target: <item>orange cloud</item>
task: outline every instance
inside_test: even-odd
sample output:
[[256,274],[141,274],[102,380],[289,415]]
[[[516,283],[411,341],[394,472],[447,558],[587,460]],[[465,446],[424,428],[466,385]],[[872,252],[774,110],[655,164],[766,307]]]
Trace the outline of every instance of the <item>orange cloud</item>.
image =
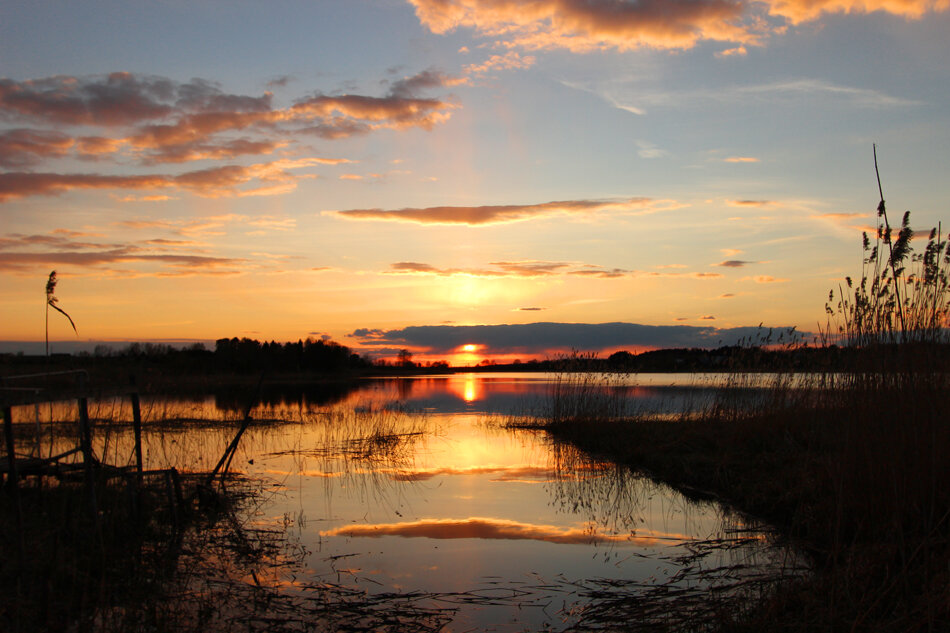
[[578,544],[611,543],[619,545],[653,546],[662,541],[681,542],[692,540],[690,536],[649,531],[642,534],[614,535],[597,533],[593,527],[579,528],[567,528],[555,526],[529,524],[499,519],[474,517],[465,519],[425,519],[413,522],[385,524],[353,525],[320,532],[321,536],[371,537],[396,536],[411,538],[451,539],[472,538],[496,540],[532,540],[560,544]]
[[40,267],[47,268],[51,266],[68,265],[92,268],[135,262],[168,265],[171,269],[160,270],[156,274],[160,276],[177,276],[187,274],[235,274],[239,271],[233,268],[243,264],[247,260],[198,255],[155,253],[151,253],[134,246],[122,246],[115,248],[90,252],[72,251],[22,252],[0,253],[0,270],[14,272],[28,271]]
[[372,209],[355,209],[329,212],[344,218],[358,220],[383,220],[430,224],[454,225],[459,224],[474,226],[512,222],[556,215],[587,215],[600,212],[611,211],[626,213],[645,214],[679,208],[683,206],[669,200],[655,200],[647,198],[631,198],[622,200],[587,200],[557,201],[531,205],[499,205],[495,206],[407,208],[394,210]]
[[485,36],[504,39],[509,45],[532,49],[563,48],[577,52],[605,49],[630,50],[643,47],[662,48],[690,48],[704,39],[746,43],[755,43],[759,37],[754,32],[759,26],[740,24],[745,8],[744,3],[728,0],[702,0],[694,2],[665,2],[661,0],[648,0],[637,2],[605,0],[409,0],[422,24],[435,33],[446,33],[459,28],[470,28]]
[[[151,238],[139,240],[112,242],[82,240],[83,234],[56,229],[48,234],[31,235],[11,233],[0,237],[0,272],[27,274],[52,267],[67,266],[88,270],[96,274],[120,275],[126,277],[154,276],[158,277],[208,275],[233,275],[252,270],[274,271],[274,264],[295,258],[288,255],[253,252],[249,254],[249,258],[220,256],[210,252],[207,244],[186,239]],[[186,223],[193,226],[220,227],[232,221],[269,230],[292,230],[295,225],[295,220],[266,216],[251,218],[244,216],[220,216]],[[177,223],[161,221],[138,223],[133,222],[118,224],[124,228],[137,228],[174,230]]]
[[737,156],[735,157],[728,157],[724,159],[723,158],[724,162],[733,163],[752,163],[759,162],[759,158],[751,157]]
[[748,52],[745,46],[739,46],[733,48],[727,49],[716,53],[717,58],[718,57],[745,56]]
[[[75,190],[126,189],[150,191],[168,189],[186,190],[200,196],[213,198],[235,196],[273,195],[293,190],[300,179],[311,177],[292,174],[290,170],[307,167],[319,164],[319,159],[304,159],[296,161],[283,160],[246,166],[230,165],[182,173],[175,176],[156,174],[136,176],[113,176],[93,174],[73,174],[14,172],[0,174],[0,203],[17,198],[39,195],[58,195]],[[250,188],[241,188],[250,183],[257,183]]]
[[857,218],[864,218],[869,216],[865,213],[823,213],[811,216],[815,218],[837,220],[851,220]]
[[462,28],[472,29],[480,35],[493,38],[502,45],[533,50],[561,48],[576,52],[611,49],[623,51],[645,47],[663,49],[688,49],[704,41],[730,42],[737,45],[716,54],[721,57],[747,54],[746,45],[760,45],[768,34],[784,32],[788,23],[795,24],[813,20],[832,13],[862,14],[879,11],[907,18],[919,18],[928,13],[946,11],[950,6],[950,0],[765,0],[762,4],[734,0],[698,0],[687,2],[662,0],[409,0],[422,24],[433,32],[443,34]]
[[[76,189],[185,189],[204,196],[241,195],[269,195],[292,190],[299,178],[288,175],[282,161],[249,166],[219,165],[175,175],[153,174],[60,174],[51,169],[26,174],[25,170],[53,159],[70,156],[88,160],[114,159],[123,153],[145,165],[231,160],[238,157],[267,155],[290,148],[305,133],[333,139],[385,129],[431,128],[449,118],[458,105],[443,100],[419,96],[420,91],[465,83],[467,78],[452,77],[431,69],[393,82],[385,96],[319,94],[301,99],[286,108],[274,108],[270,92],[256,97],[224,93],[215,83],[197,79],[182,84],[165,78],[118,73],[105,76],[79,77],[61,76],[21,81],[0,78],[0,121],[39,123],[47,129],[19,127],[0,131],[0,167],[22,171],[5,175],[0,187],[0,201],[31,195],[53,195]],[[344,159],[311,158],[309,164],[336,164],[351,162]],[[104,135],[88,135],[89,126],[106,130]],[[70,136],[69,126],[76,126],[83,135]],[[253,180],[263,181],[246,189],[236,188]]]
[[785,278],[776,278],[771,276],[765,275],[759,275],[761,276],[750,277],[746,277],[739,280],[742,281],[753,281],[760,284],[781,283],[788,282],[789,280]]
[[465,74],[483,75],[495,70],[527,69],[534,65],[536,61],[536,56],[521,56],[517,51],[510,51],[503,55],[493,55],[487,60],[480,64],[472,64],[464,67]]
[[919,19],[928,13],[947,11],[950,7],[948,0],[768,0],[769,14],[784,17],[794,24],[814,20],[827,13],[864,14],[875,12],[882,12],[910,19]]

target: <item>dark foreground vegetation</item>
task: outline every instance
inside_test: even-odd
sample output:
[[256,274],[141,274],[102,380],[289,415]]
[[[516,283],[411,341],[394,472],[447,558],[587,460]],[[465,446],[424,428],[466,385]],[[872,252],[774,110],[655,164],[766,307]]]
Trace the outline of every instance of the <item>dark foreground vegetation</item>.
[[827,339],[841,343],[844,356],[851,362],[803,377],[780,370],[755,400],[740,398],[751,377],[738,373],[714,406],[674,421],[617,419],[611,402],[589,398],[583,408],[560,407],[545,426],[556,439],[629,466],[693,494],[715,497],[742,511],[772,523],[813,559],[814,573],[793,579],[762,597],[754,609],[741,614],[721,612],[712,628],[728,631],[860,631],[889,632],[950,630],[950,428],[947,417],[950,375],[946,328],[950,298],[947,275],[950,253],[939,230],[934,230],[922,253],[914,254],[907,214],[898,233],[892,236],[883,201],[878,209],[882,224],[875,241],[865,237],[864,271],[860,282],[849,279],[829,296]]

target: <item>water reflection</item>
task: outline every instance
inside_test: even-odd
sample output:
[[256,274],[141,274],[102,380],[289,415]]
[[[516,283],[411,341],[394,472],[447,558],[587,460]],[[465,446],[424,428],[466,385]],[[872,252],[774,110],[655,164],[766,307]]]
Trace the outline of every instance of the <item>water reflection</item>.
[[[242,441],[232,467],[268,491],[251,522],[266,529],[289,528],[300,558],[294,567],[275,571],[274,585],[298,592],[331,585],[373,596],[412,592],[427,607],[452,604],[454,621],[443,630],[535,630],[568,626],[614,609],[625,594],[670,583],[701,589],[717,582],[715,574],[696,576],[684,570],[767,569],[774,559],[762,535],[712,503],[693,503],[666,487],[548,441],[539,432],[513,432],[485,423],[488,415],[524,415],[538,410],[550,393],[552,377],[539,374],[458,374],[384,379],[316,386],[281,386],[265,389],[252,413],[255,420]],[[210,469],[232,437],[247,394],[217,393],[197,397],[153,398],[144,403],[146,468]],[[708,396],[714,386],[682,384],[667,376],[665,384],[636,385],[620,381],[609,386],[642,410],[661,412]],[[130,463],[131,439],[127,426],[106,422],[128,415],[124,402],[98,402],[97,453],[116,464]],[[706,545],[729,542],[726,550]]]

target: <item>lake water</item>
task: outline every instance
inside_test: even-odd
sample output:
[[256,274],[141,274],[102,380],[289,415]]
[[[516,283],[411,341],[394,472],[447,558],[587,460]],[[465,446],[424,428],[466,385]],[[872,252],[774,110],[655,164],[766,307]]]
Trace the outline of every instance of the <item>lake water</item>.
[[[615,597],[664,585],[695,586],[716,582],[715,569],[731,569],[731,577],[782,565],[783,553],[770,545],[769,539],[714,503],[693,503],[669,488],[551,442],[543,432],[507,429],[503,424],[546,410],[559,377],[544,374],[476,373],[365,380],[355,386],[267,387],[251,416],[258,421],[243,437],[230,469],[258,482],[263,494],[245,520],[250,526],[281,530],[296,549],[295,565],[274,572],[273,582],[287,592],[314,592],[314,587],[331,586],[387,596],[398,594],[420,596],[419,603],[447,612],[441,631],[492,631],[555,630],[589,621]],[[249,393],[245,392],[190,397],[162,398],[144,402],[146,468],[212,469],[232,437]],[[658,414],[709,401],[715,391],[716,377],[663,375],[597,381],[601,393],[624,396],[639,410]],[[105,462],[122,464],[130,462],[129,433],[103,426],[97,430],[97,450]],[[92,417],[130,419],[126,403],[109,400],[95,405]],[[32,408],[17,413],[20,420],[35,414]],[[179,419],[181,424],[159,424],[160,419]]]

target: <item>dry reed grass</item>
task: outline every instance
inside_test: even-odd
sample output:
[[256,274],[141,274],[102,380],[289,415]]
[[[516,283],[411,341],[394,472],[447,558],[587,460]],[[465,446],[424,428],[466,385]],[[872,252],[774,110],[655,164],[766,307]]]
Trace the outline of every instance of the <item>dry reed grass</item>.
[[677,487],[719,499],[776,525],[813,559],[814,573],[759,597],[752,608],[740,614],[718,613],[710,624],[713,629],[733,631],[847,631],[890,632],[950,630],[950,428],[945,414],[950,388],[948,319],[950,250],[939,226],[930,231],[921,253],[914,253],[909,213],[895,232],[889,224],[882,192],[878,207],[879,227],[874,242],[865,236],[862,280],[848,280],[828,297],[828,321],[819,344],[841,346],[840,363],[802,376],[778,366],[766,389],[750,400],[735,388],[748,385],[750,375],[736,372],[716,403],[696,420],[686,416],[676,425],[647,420],[619,424],[593,410],[590,415],[574,415],[572,424],[550,419],[549,428],[556,438],[628,465]]

